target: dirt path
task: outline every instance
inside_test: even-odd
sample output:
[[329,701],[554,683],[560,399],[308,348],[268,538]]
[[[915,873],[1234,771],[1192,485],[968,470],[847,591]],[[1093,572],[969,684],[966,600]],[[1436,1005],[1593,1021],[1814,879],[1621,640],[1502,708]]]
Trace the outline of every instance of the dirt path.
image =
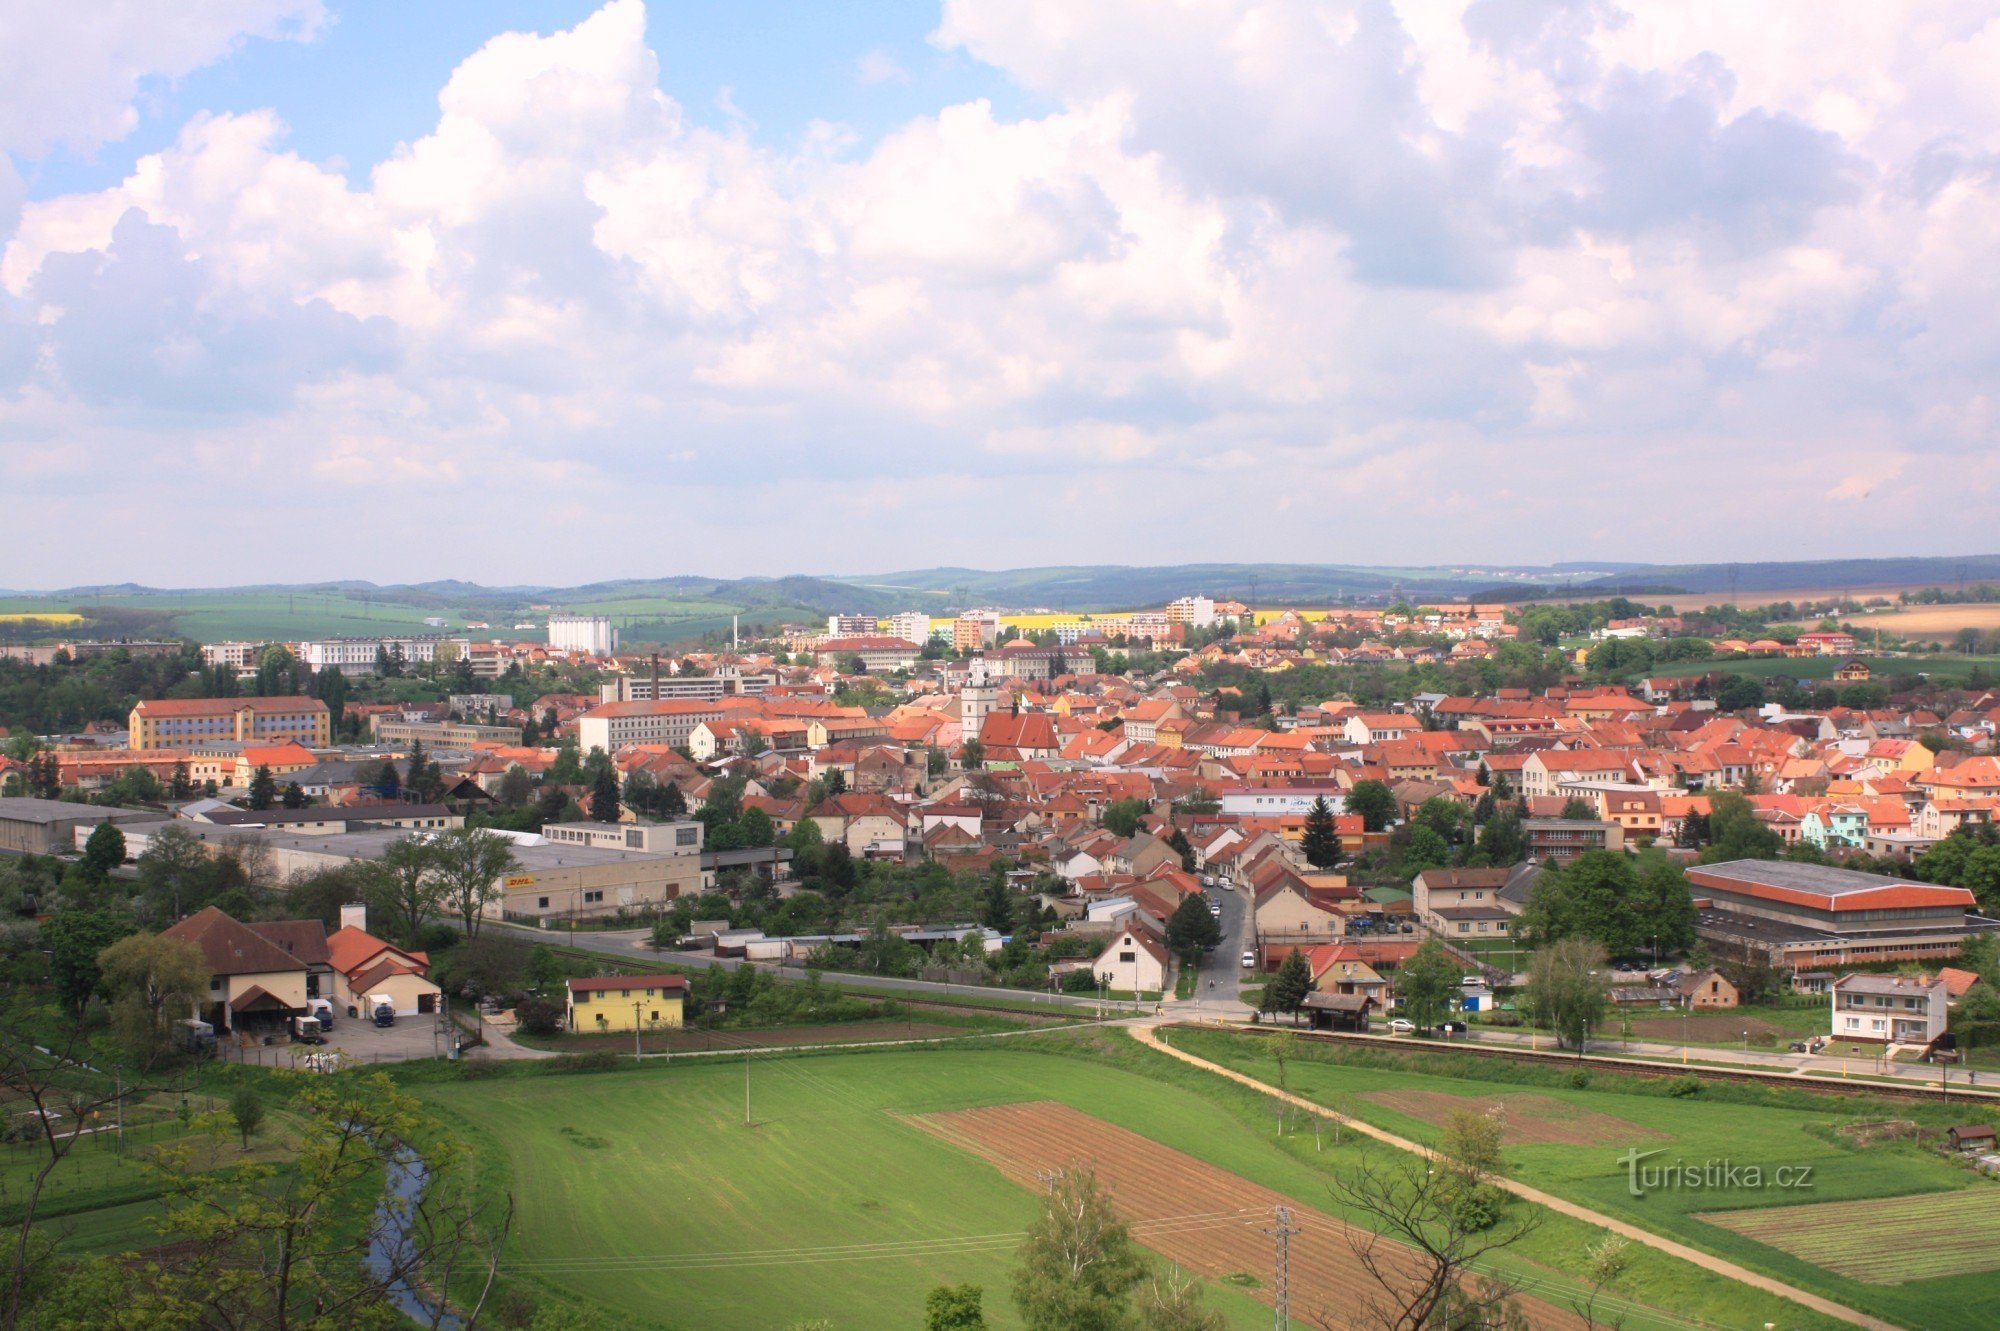
[[[1290,1304],[1297,1325],[1332,1325],[1381,1298],[1382,1292],[1367,1273],[1350,1238],[1367,1236],[1336,1217],[1174,1149],[1060,1103],[1045,1100],[914,1117],[913,1124],[990,1161],[1017,1184],[1039,1191],[1044,1172],[1088,1163],[1139,1242],[1200,1276],[1234,1285],[1269,1304],[1274,1242],[1270,1236],[1278,1207],[1288,1208],[1293,1232],[1290,1242]],[[1585,1324],[1574,1313],[1531,1296],[1518,1299],[1533,1327],[1575,1331]],[[1405,1251],[1381,1239],[1375,1253],[1388,1269],[1400,1268]]]
[[[1754,1288],[1768,1292],[1845,1323],[1875,1331],[1900,1331],[1895,1325],[1699,1250],[1505,1177],[1496,1177],[1492,1182],[1522,1198],[1681,1259]],[[1428,1157],[1435,1155],[1429,1148],[1358,1120],[1340,1115],[1305,1098],[1278,1090],[1252,1077],[1179,1050],[1160,1040],[1154,1027],[1135,1025],[1127,1027],[1135,1039],[1161,1053],[1261,1092],[1394,1147]]]

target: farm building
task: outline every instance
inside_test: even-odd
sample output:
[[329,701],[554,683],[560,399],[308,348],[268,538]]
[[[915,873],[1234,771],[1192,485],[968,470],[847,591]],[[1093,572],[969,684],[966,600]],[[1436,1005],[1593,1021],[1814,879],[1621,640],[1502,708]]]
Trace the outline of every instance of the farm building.
[[1346,994],[1315,991],[1307,995],[1303,1005],[1312,1029],[1351,1032],[1366,1032],[1369,1028],[1369,1014],[1376,1006],[1375,999],[1361,994]]
[[386,997],[398,1017],[436,1013],[440,1002],[440,988],[427,977],[428,955],[399,949],[365,931],[365,907],[351,906],[342,908],[343,927],[325,940],[333,978],[331,1000],[343,1008],[352,1007],[358,1016],[368,1016],[375,1006],[374,1000]]
[[0,798],[0,850],[40,855],[77,849],[90,832],[103,822],[122,823],[157,820],[158,814],[70,802],[11,796]]

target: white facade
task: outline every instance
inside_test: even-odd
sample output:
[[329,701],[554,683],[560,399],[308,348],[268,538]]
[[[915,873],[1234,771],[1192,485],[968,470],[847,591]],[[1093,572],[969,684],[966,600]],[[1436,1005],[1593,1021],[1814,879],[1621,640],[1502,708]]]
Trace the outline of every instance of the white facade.
[[1166,606],[1166,616],[1171,621],[1198,628],[1207,628],[1215,622],[1215,606],[1212,599],[1204,596],[1190,596],[1177,599]]
[[887,622],[889,635],[922,645],[929,641],[932,631],[932,623],[930,615],[919,612],[904,612],[891,617]]
[[585,755],[597,748],[614,755],[626,744],[686,745],[697,723],[722,720],[723,711],[707,702],[695,700],[670,700],[659,702],[607,703],[577,718],[578,746]]
[[1324,798],[1335,815],[1345,811],[1345,794],[1338,787],[1322,787],[1292,787],[1270,788],[1256,787],[1224,788],[1220,798],[1222,815],[1255,817],[1302,816],[1309,813],[1316,799]]
[[601,657],[612,655],[618,648],[618,633],[607,616],[588,616],[561,614],[551,614],[548,623],[548,643],[551,650],[585,654]]
[[866,636],[876,634],[878,621],[873,616],[850,614],[832,614],[828,616],[826,635],[831,638]]
[[316,671],[332,668],[349,675],[374,674],[379,653],[399,654],[406,665],[427,663],[442,659],[453,660],[465,654],[470,641],[432,636],[408,636],[375,638],[335,638],[299,643],[297,655],[299,660]]
[[262,643],[244,642],[227,642],[203,645],[200,650],[204,663],[212,668],[222,667],[231,668],[239,672],[254,671],[260,662],[264,647]]

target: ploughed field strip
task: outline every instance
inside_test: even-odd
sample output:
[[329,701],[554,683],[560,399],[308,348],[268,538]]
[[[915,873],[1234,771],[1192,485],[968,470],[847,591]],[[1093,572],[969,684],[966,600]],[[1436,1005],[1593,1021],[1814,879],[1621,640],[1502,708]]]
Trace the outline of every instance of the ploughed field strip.
[[1645,1140],[1663,1140],[1667,1134],[1609,1115],[1586,1109],[1552,1097],[1538,1094],[1505,1094],[1489,1097],[1468,1097],[1424,1090],[1388,1090],[1364,1093],[1360,1098],[1434,1126],[1443,1125],[1453,1111],[1464,1110],[1479,1113],[1500,1112],[1505,1143],[1509,1145],[1552,1144],[1583,1146],[1622,1146]]
[[1868,1284],[1889,1285],[2000,1269],[2000,1190],[1984,1187],[1898,1197],[1771,1207],[1697,1214],[1695,1218],[1764,1244],[1822,1268]]
[[[911,1123],[994,1164],[1005,1176],[1032,1190],[1044,1189],[1043,1172],[1088,1164],[1139,1242],[1190,1271],[1213,1280],[1244,1273],[1259,1278],[1259,1286],[1246,1292],[1269,1304],[1273,1264],[1275,1208],[1290,1207],[1294,1235],[1290,1242],[1291,1310],[1298,1325],[1357,1313],[1381,1294],[1358,1260],[1344,1221],[1150,1139],[1056,1102],[1031,1102],[912,1117]],[[1567,1309],[1524,1296],[1521,1305],[1534,1328],[1581,1328],[1584,1322]]]

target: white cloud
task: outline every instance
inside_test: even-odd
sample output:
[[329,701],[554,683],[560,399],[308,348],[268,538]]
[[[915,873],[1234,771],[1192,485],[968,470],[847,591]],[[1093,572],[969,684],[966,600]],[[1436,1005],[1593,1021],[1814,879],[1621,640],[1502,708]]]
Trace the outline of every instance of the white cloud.
[[17,2],[0,8],[0,151],[35,158],[60,145],[82,153],[123,136],[137,123],[136,98],[148,77],[177,78],[215,61],[251,37],[297,40],[311,38],[325,18],[321,0],[179,0],[166,6],[149,0],[91,0],[82,4]]
[[[865,144],[831,124],[780,145],[741,120],[721,131],[692,124],[662,89],[641,0],[616,0],[565,33],[497,36],[453,71],[433,126],[357,183],[290,150],[277,113],[199,115],[113,189],[22,204],[12,223],[0,172],[0,436],[27,503],[22,548],[62,552],[21,582],[131,576],[137,550],[180,559],[156,515],[131,512],[131,546],[75,557],[63,525],[142,477],[171,513],[224,475],[240,498],[241,542],[297,540],[286,505],[306,500],[351,536],[314,573],[556,578],[669,567],[762,570],[906,563],[913,533],[942,560],[988,564],[1065,558],[1502,559],[1797,554],[1983,546],[2000,317],[2000,124],[1977,84],[2000,40],[1991,6],[1841,7],[1768,29],[1711,5],[1335,4],[1288,0],[949,0],[933,41],[990,64],[1052,109],[1016,120],[979,101],[936,108]],[[117,133],[136,86],[77,58],[92,95],[0,119],[26,145]],[[492,542],[493,519],[517,517],[522,486],[589,519],[536,543]],[[222,33],[148,67],[171,72],[247,32],[292,32],[316,10],[242,5]],[[433,516],[437,566],[370,561],[412,502]],[[1958,503],[1914,519],[1937,467],[1952,466]],[[1283,525],[1230,516],[1270,495],[1293,501]],[[45,36],[41,62],[59,66],[72,48]],[[479,568],[446,567],[453,549],[482,551]]]
[[857,57],[855,64],[855,76],[858,82],[870,86],[893,83],[906,84],[910,82],[910,74],[894,56],[883,50],[876,49],[868,51]]

